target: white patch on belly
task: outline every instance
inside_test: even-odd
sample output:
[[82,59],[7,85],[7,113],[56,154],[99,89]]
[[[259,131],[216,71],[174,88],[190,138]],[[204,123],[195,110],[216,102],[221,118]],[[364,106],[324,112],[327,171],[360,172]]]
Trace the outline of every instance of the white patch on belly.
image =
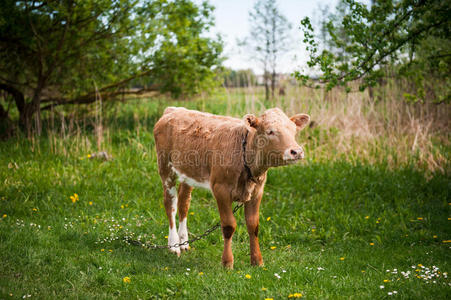
[[[178,234],[180,239],[180,243],[182,243],[188,240],[187,220],[187,219],[186,216],[181,222],[180,220]],[[184,245],[180,246],[181,250],[186,250],[189,248],[189,244]]]
[[183,182],[193,187],[198,187],[206,189],[211,190],[210,185],[211,184],[207,181],[203,182],[200,182],[190,177],[189,177],[178,170],[171,164],[171,166],[172,170],[176,173],[181,183],[182,182]]

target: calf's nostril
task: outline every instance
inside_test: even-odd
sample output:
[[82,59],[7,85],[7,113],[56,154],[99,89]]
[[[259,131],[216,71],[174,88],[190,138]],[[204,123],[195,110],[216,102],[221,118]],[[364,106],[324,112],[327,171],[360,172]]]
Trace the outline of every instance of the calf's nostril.
[[290,153],[294,156],[298,154],[296,150],[291,150]]

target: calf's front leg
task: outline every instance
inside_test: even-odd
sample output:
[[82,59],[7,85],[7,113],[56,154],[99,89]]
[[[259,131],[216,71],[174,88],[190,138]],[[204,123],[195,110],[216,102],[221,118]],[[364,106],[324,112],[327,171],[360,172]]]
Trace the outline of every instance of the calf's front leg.
[[219,211],[224,242],[224,248],[222,258],[222,263],[225,268],[233,269],[233,264],[234,260],[231,246],[232,244],[232,238],[236,228],[236,222],[235,218],[233,214],[232,206],[232,202],[227,187],[222,185],[216,185],[213,189],[213,193],[217,201]]
[[262,256],[260,250],[258,238],[259,222],[259,208],[261,201],[262,194],[263,188],[257,195],[248,202],[245,203],[245,215],[246,223],[250,241],[250,252],[251,264],[253,265],[262,266],[263,262]]

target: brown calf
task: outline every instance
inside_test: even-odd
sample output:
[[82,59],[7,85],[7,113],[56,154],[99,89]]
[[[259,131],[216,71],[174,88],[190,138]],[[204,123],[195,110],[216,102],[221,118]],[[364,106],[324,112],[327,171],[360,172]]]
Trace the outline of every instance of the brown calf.
[[[269,109],[259,117],[249,114],[244,116],[243,120],[230,117],[214,115],[182,108],[168,107],[154,127],[154,133],[160,174],[164,191],[164,203],[169,222],[168,246],[188,240],[187,217],[193,187],[203,187],[211,190],[217,202],[219,210],[224,241],[224,249],[221,261],[225,267],[233,268],[233,256],[231,248],[232,237],[236,227],[236,222],[232,210],[232,201],[244,202],[246,222],[250,240],[251,264],[260,266],[263,262],[258,241],[259,210],[268,168],[285,165],[296,162],[304,157],[304,151],[295,141],[296,132],[305,127],[311,118],[305,114],[298,114],[289,118],[278,108]],[[188,250],[188,246],[169,248],[179,256],[181,250]],[[179,214],[179,229],[177,233],[175,217],[178,208]],[[178,193],[176,187],[176,177],[180,182]]]

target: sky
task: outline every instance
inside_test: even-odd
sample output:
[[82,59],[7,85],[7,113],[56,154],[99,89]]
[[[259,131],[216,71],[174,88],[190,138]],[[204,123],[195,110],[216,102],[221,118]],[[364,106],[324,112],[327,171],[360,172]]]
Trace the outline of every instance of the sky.
[[[237,39],[241,40],[249,35],[249,27],[248,15],[256,0],[209,0],[210,3],[216,7],[214,14],[216,22],[215,26],[210,30],[210,34],[214,35],[220,33],[225,44],[224,55],[229,58],[223,63],[227,67],[235,69],[245,69],[250,68],[259,74],[263,74],[262,69],[257,62],[252,60],[251,54],[237,46]],[[327,5],[331,8],[335,7],[337,0],[278,0],[277,3],[280,11],[288,20],[292,25],[292,29],[290,33],[292,40],[292,49],[279,60],[278,73],[290,73],[295,70],[300,70],[305,64],[308,58],[306,53],[302,44],[302,33],[299,27],[300,22],[306,15],[313,19],[317,13],[319,5],[323,6]]]

